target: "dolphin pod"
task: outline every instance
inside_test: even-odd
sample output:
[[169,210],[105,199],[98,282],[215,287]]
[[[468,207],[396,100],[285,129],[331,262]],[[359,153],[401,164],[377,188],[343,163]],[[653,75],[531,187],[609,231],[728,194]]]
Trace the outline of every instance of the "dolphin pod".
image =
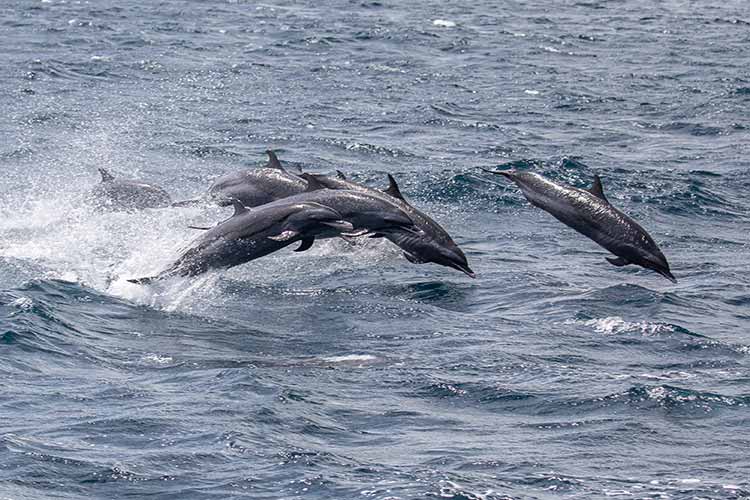
[[302,241],[296,251],[304,251],[312,247],[316,238],[328,238],[340,236],[358,236],[366,234],[388,234],[395,232],[418,234],[420,230],[406,213],[389,200],[360,191],[323,189],[311,182],[305,192],[264,204],[252,210],[235,199],[235,212],[233,216],[211,229],[201,237],[172,264],[156,276],[127,280],[135,283],[144,284],[172,276],[194,276],[212,269],[228,268],[251,261],[283,248],[297,241]]
[[[375,189],[349,180],[339,170],[336,177],[319,174],[293,174],[286,170],[273,151],[267,150],[269,161],[264,167],[227,174],[217,179],[203,196],[171,204],[177,206],[207,203],[235,207],[235,212],[230,218],[212,228],[190,227],[207,230],[168,267],[154,276],[127,280],[135,283],[144,284],[173,276],[194,276],[213,269],[224,269],[255,260],[299,241],[298,253],[309,249],[317,239],[340,237],[347,239],[362,236],[387,239],[401,249],[406,259],[415,264],[432,263],[449,267],[475,277],[464,253],[443,227],[404,198],[395,179],[389,173],[387,189]],[[517,185],[530,203],[546,211],[558,220],[594,241],[613,254],[607,261],[618,267],[633,264],[652,270],[676,283],[665,257],[651,236],[634,220],[610,204],[604,193],[599,176],[595,176],[593,186],[587,190],[554,182],[535,173],[512,170],[496,171],[482,168],[487,172],[504,176]],[[114,182],[112,176],[102,170],[103,185]],[[155,187],[131,181],[118,181],[126,186]],[[162,197],[157,205],[162,207],[170,203]]]
[[402,230],[391,230],[387,232],[371,232],[370,237],[384,237],[402,249],[406,259],[415,264],[434,263],[456,269],[471,277],[475,277],[463,252],[444,229],[426,214],[414,207],[405,200],[392,176],[388,175],[390,184],[388,189],[382,191],[346,180],[344,175],[340,172],[337,178],[320,175],[303,174],[299,176],[288,172],[283,166],[273,151],[267,149],[269,160],[266,166],[258,169],[233,173],[222,176],[212,185],[203,197],[174,204],[180,206],[204,202],[215,203],[223,206],[237,200],[247,207],[258,207],[273,201],[290,197],[308,190],[311,183],[318,189],[328,189],[360,192],[386,200],[409,215],[421,232]]
[[676,283],[676,279],[672,274],[667,260],[654,240],[638,223],[609,203],[604,193],[601,178],[597,174],[589,191],[553,182],[536,173],[520,172],[514,170],[494,171],[484,169],[488,172],[504,176],[516,184],[530,203],[549,213],[558,220],[592,240],[616,256],[615,258],[606,257],[607,261],[618,267],[634,264],[654,271]]

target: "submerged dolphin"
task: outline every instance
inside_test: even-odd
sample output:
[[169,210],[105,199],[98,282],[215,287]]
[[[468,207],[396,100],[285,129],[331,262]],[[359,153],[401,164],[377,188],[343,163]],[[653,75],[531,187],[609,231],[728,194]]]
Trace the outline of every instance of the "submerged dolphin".
[[255,207],[286,197],[303,192],[306,188],[306,182],[299,177],[286,171],[273,151],[267,149],[269,160],[265,167],[231,173],[218,178],[203,197],[177,202],[173,206],[185,206],[208,202],[217,204],[221,206],[230,206],[235,200],[247,207]]
[[394,178],[388,173],[389,187],[383,191],[370,188],[347,180],[341,172],[337,171],[337,178],[320,175],[309,176],[304,174],[304,178],[314,177],[316,182],[329,189],[344,189],[364,192],[379,196],[387,195],[396,205],[409,215],[421,232],[417,233],[406,231],[392,231],[384,235],[389,240],[403,250],[405,258],[414,264],[433,263],[456,269],[474,278],[475,274],[471,269],[464,253],[453,240],[446,230],[423,212],[410,204],[403,196]]
[[316,237],[336,237],[343,231],[352,231],[352,224],[343,220],[341,215],[334,209],[312,202],[279,203],[253,210],[248,209],[238,202],[235,202],[235,214],[226,221],[207,231],[169,267],[155,276],[127,280],[139,284],[147,284],[154,281],[174,276],[193,276],[215,269],[225,269],[245,263],[272,253],[298,241],[303,242],[296,251],[304,251],[311,247]]
[[635,221],[610,204],[604,194],[600,177],[595,175],[592,187],[588,190],[581,189],[553,182],[537,174],[512,170],[504,171],[494,171],[483,169],[488,172],[504,176],[514,182],[521,190],[530,203],[546,211],[565,224],[591,239],[616,256],[616,258],[605,257],[607,261],[616,266],[623,266],[633,264],[655,271],[673,282],[677,281],[670,271],[669,265],[665,257],[650,235]]
[[163,208],[169,206],[171,202],[170,195],[161,187],[133,180],[116,179],[112,174],[103,168],[98,168],[103,180],[89,192],[89,200],[99,208],[120,211],[135,210],[149,208]]

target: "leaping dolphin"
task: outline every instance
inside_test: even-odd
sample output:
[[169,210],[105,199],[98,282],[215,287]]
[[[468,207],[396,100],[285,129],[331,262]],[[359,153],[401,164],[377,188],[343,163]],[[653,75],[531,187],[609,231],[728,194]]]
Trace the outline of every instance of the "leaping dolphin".
[[404,251],[404,256],[411,262],[416,264],[433,263],[456,269],[475,279],[475,274],[469,266],[467,259],[464,253],[453,240],[446,230],[426,214],[409,203],[402,194],[396,180],[388,173],[389,187],[381,191],[347,180],[343,172],[337,171],[337,178],[320,175],[311,175],[302,174],[305,178],[314,177],[318,183],[329,189],[344,189],[364,192],[378,196],[386,195],[400,208],[409,215],[421,232],[417,234],[406,231],[392,231],[384,235],[376,234],[372,236],[384,236]]
[[216,179],[204,196],[194,199],[177,202],[172,206],[186,206],[208,202],[224,206],[232,205],[234,201],[238,201],[247,207],[254,207],[306,191],[306,182],[299,177],[288,172],[282,165],[273,150],[266,150],[269,160],[265,167],[226,174]]
[[652,270],[676,283],[676,279],[672,274],[667,260],[650,235],[634,220],[610,204],[604,194],[600,177],[595,175],[592,187],[588,190],[581,189],[553,182],[536,173],[520,172],[515,170],[497,171],[482,169],[487,172],[504,176],[516,184],[530,203],[544,210],[565,224],[591,239],[616,256],[616,258],[606,257],[607,261],[618,267],[633,264]]
[[134,180],[116,179],[110,172],[103,168],[99,168],[102,179],[90,192],[88,198],[97,208],[119,211],[136,210],[148,208],[163,208],[169,206],[171,202],[171,197],[164,189],[158,186]]
[[343,220],[341,214],[331,208],[312,202],[302,202],[280,203],[258,209],[251,210],[236,201],[234,215],[224,222],[210,229],[199,237],[191,247],[166,269],[155,276],[127,280],[134,283],[144,284],[174,276],[195,276],[213,269],[227,269],[259,258],[281,249],[300,240],[302,245],[294,251],[305,251],[311,247],[315,238],[338,236],[343,231],[350,231],[354,228],[351,223]]

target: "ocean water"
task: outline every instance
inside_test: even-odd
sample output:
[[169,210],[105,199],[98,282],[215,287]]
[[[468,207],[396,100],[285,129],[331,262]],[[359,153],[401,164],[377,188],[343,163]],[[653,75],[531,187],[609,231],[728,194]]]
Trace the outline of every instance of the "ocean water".
[[[750,486],[750,143],[750,4],[737,0],[710,2],[624,0],[464,2],[321,1],[316,3],[227,1],[6,0],[0,7],[0,110],[0,500],[106,498],[430,499],[749,498]],[[81,202],[104,166],[118,176],[160,184],[177,199],[198,195],[220,174],[264,163],[264,149],[274,148],[288,165],[323,174],[340,169],[359,182],[385,187],[387,172],[397,177],[406,196],[446,227],[468,255],[476,281],[448,268],[410,264],[386,241],[353,246],[331,239],[300,255],[288,250],[225,272],[143,288],[124,280],[158,271],[197,235],[189,224],[212,224],[227,216],[223,209],[189,208],[101,214]],[[510,165],[584,188],[598,172],[609,200],[647,228],[669,259],[677,285],[647,270],[608,265],[603,250],[528,203],[513,185],[479,170]]]

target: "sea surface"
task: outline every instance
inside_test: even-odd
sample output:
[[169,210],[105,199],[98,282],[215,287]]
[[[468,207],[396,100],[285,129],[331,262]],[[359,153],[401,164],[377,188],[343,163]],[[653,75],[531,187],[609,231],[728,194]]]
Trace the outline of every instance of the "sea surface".
[[[743,1],[559,0],[444,2],[373,0],[302,2],[99,0],[3,0],[0,14],[0,499],[382,499],[732,499],[750,497],[750,5]],[[140,288],[125,279],[158,272],[200,233],[187,225],[212,225],[229,215],[225,209],[200,207],[101,213],[82,202],[104,167],[119,177],[160,184],[177,200],[199,195],[221,174],[262,165],[269,147],[293,170],[332,174],[339,168],[355,180],[379,188],[392,173],[409,199],[445,226],[466,252],[478,279],[435,265],[412,265],[386,240],[354,245],[329,239],[300,254],[288,249],[225,272]],[[643,268],[611,266],[604,250],[533,206],[507,181],[479,168],[520,168],[583,188],[599,173],[609,200],[647,228],[669,259],[677,285]]]

